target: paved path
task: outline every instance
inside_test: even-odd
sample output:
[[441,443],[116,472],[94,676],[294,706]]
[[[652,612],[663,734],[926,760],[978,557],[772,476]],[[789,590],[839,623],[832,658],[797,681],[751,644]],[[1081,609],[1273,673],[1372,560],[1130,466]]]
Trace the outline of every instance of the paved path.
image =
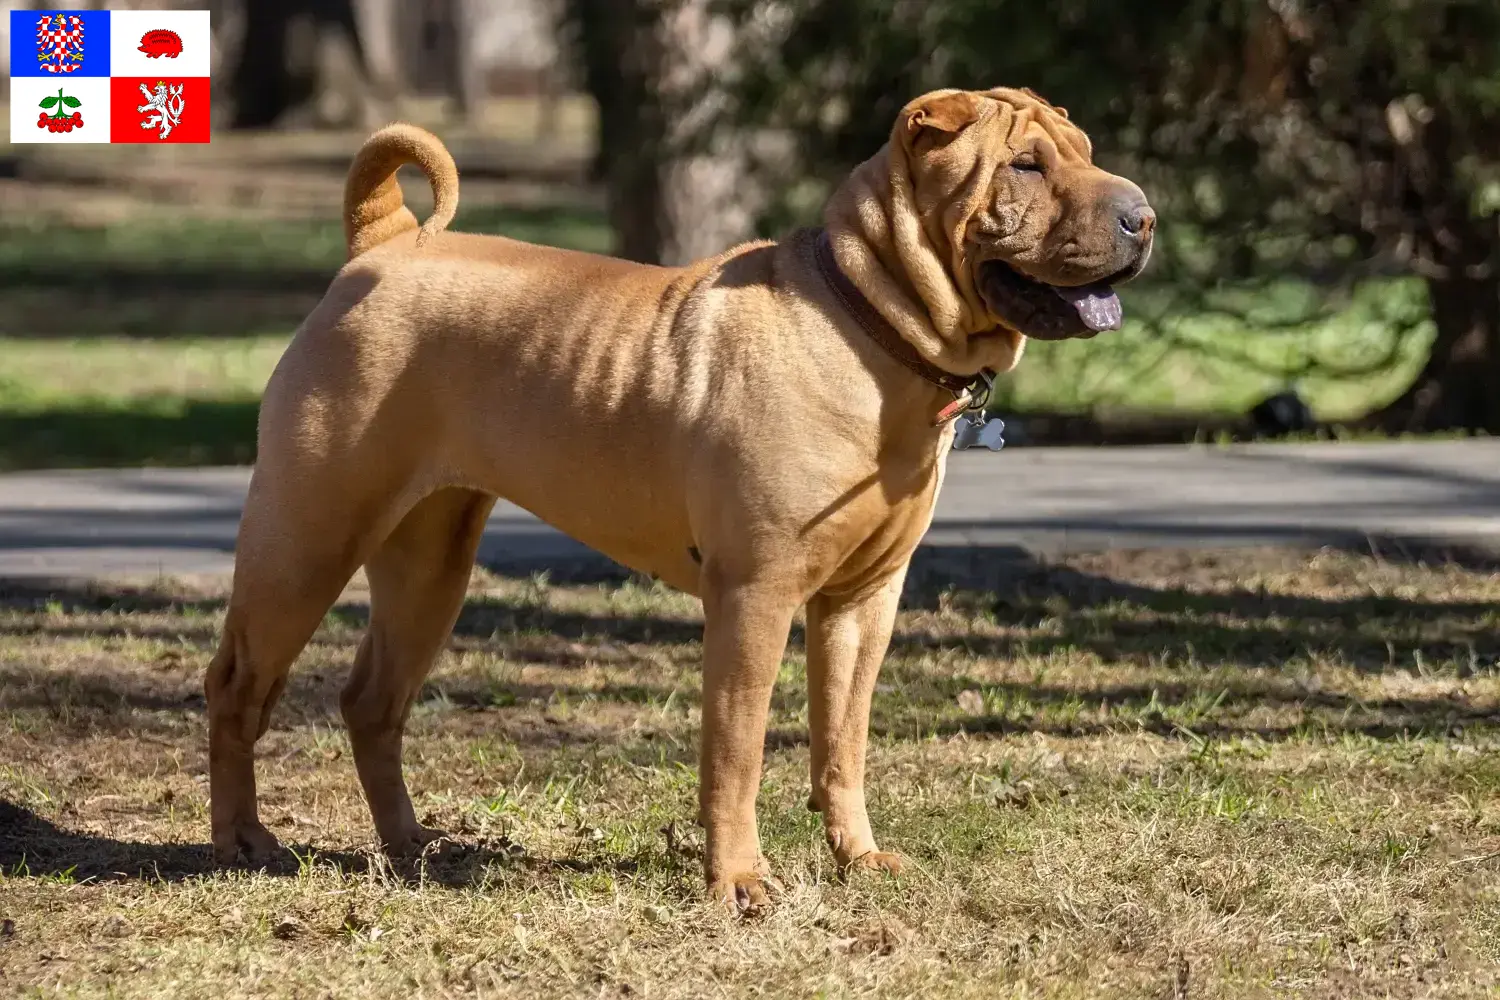
[[[1103,549],[1260,544],[1360,544],[1365,537],[1500,547],[1500,441],[1087,449],[1025,448],[996,454],[956,453],[927,546],[976,556]],[[231,567],[235,532],[248,472],[245,468],[27,473],[0,476],[0,577],[63,578],[227,573]],[[481,552],[482,563],[501,570],[600,567],[598,557],[514,507],[500,504],[490,523]]]

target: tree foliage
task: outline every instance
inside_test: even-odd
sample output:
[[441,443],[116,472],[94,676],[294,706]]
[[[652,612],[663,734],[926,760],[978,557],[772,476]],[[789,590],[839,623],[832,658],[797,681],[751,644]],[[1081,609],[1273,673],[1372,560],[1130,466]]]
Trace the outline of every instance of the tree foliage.
[[[1297,352],[1247,353],[1241,360],[1289,377],[1313,370],[1367,373],[1394,364],[1409,336],[1431,337],[1430,357],[1414,385],[1376,419],[1394,429],[1475,428],[1500,433],[1500,15],[1494,0],[1186,0],[1175,5],[1133,0],[1063,0],[1045,5],[1006,0],[822,0],[777,4],[758,0],[723,0],[752,51],[733,80],[733,126],[787,130],[798,154],[761,163],[784,195],[765,220],[772,229],[813,217],[829,183],[882,143],[897,110],[911,96],[934,87],[1029,86],[1070,111],[1092,134],[1100,161],[1143,180],[1163,218],[1161,256],[1153,268],[1156,282],[1173,290],[1164,311],[1193,309],[1235,315],[1272,335],[1279,326],[1301,326],[1312,311],[1334,307],[1359,282],[1402,273],[1426,282],[1427,309],[1395,309],[1376,342]],[[1258,309],[1255,290],[1290,278],[1319,288],[1299,310]]]

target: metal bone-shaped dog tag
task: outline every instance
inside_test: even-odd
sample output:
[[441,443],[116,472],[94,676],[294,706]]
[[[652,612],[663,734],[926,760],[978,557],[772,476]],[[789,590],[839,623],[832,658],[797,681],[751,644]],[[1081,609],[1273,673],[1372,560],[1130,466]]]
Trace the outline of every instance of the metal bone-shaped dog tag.
[[989,450],[998,451],[1004,447],[1003,433],[1005,426],[1002,420],[992,418],[986,421],[980,428],[978,438],[978,443]]
[[954,434],[952,444],[953,450],[966,450],[974,446],[977,441],[980,425],[966,413],[957,417],[954,422]]
[[1003,421],[996,419],[987,419],[982,412],[972,415],[964,414],[955,419],[954,437],[952,446],[954,450],[965,450],[980,445],[992,451],[1000,451],[1004,445],[1003,435],[1004,427]]

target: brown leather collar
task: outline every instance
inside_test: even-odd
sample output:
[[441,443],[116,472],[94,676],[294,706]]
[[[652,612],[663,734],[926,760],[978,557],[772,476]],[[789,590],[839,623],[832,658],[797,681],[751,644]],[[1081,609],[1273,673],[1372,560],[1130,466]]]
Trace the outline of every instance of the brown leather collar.
[[834,257],[827,229],[820,231],[816,242],[815,255],[819,271],[838,299],[869,336],[894,358],[923,379],[958,396],[976,391],[978,387],[988,385],[983,375],[966,376],[950,373],[936,366],[926,359],[882,316],[843,272]]

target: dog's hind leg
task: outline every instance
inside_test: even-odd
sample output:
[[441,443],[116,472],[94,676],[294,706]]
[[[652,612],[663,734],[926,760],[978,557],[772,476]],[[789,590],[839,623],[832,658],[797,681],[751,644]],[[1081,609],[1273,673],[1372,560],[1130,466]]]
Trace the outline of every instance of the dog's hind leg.
[[904,569],[892,577],[848,595],[817,594],[807,605],[809,710],[811,739],[812,791],[809,806],[823,813],[827,841],[841,867],[859,866],[897,873],[901,868],[901,856],[877,850],[866,808],[864,784],[867,734],[876,679],[891,636],[905,574]]
[[239,535],[233,589],[219,647],[204,680],[209,722],[212,839],[216,858],[222,863],[263,861],[280,849],[276,839],[258,820],[253,747],[269,726],[271,712],[284,687],[289,668],[357,567],[365,541],[334,518],[277,517],[278,505],[252,485]]
[[359,649],[354,669],[340,700],[349,732],[356,766],[381,843],[392,854],[412,853],[442,834],[418,824],[402,773],[402,734],[412,702],[447,639],[459,614],[483,529],[496,498],[466,489],[448,488],[419,501],[365,564],[371,592],[370,627]]

